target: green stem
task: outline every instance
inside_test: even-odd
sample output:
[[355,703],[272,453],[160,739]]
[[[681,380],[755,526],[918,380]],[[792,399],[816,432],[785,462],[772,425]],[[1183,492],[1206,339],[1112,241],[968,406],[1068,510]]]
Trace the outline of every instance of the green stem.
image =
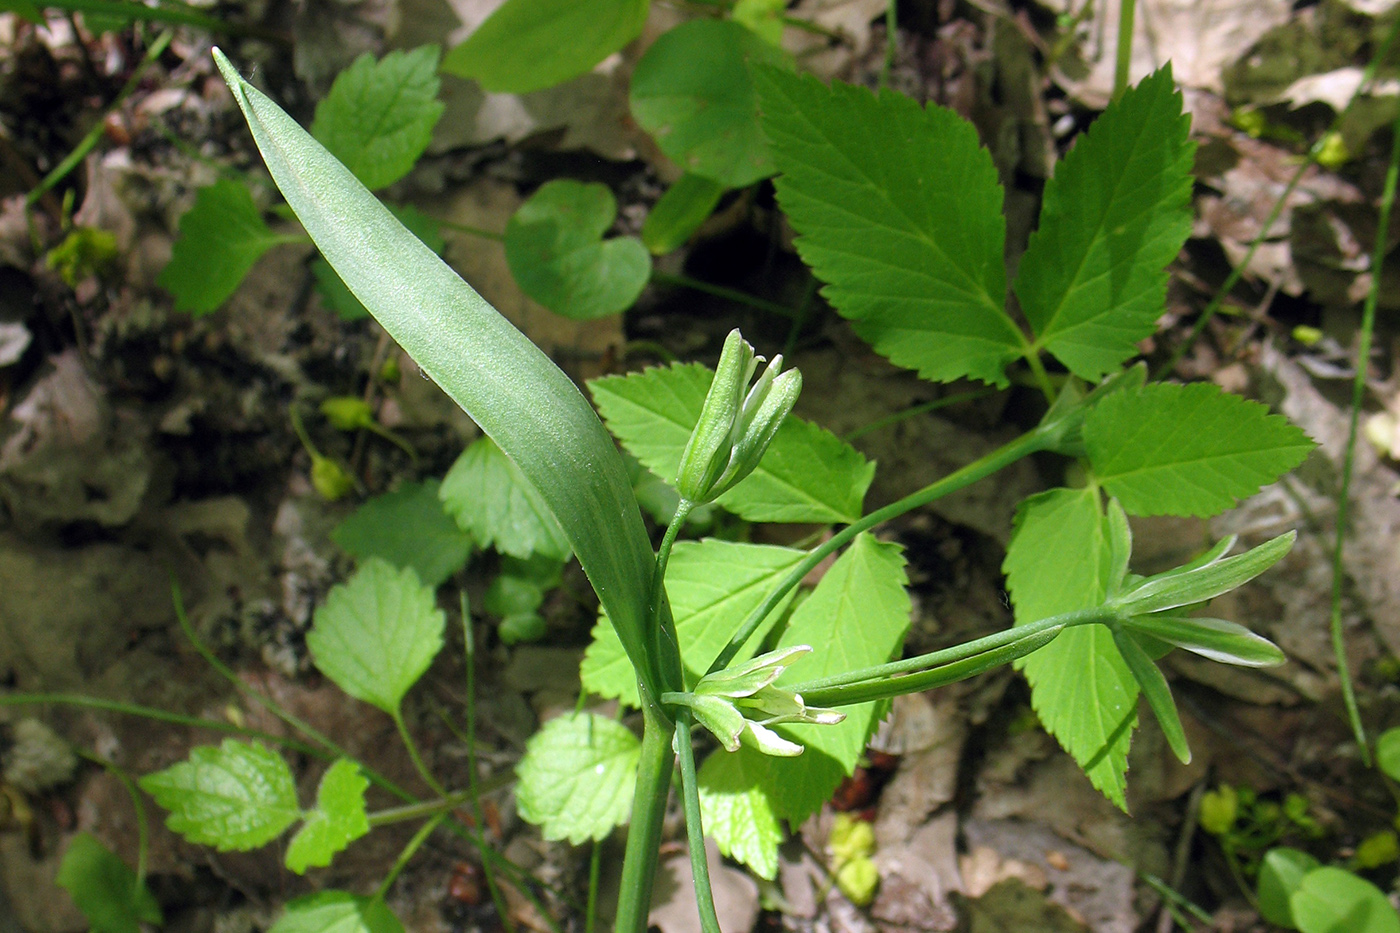
[[436,816],[429,820],[414,834],[401,852],[387,875],[381,883],[375,893],[374,898],[382,901],[387,894],[393,882],[403,870],[416,852],[438,826],[446,817],[445,813]]
[[888,87],[893,64],[897,55],[897,27],[896,0],[887,0],[885,15],[886,37],[887,35],[886,47],[879,80],[879,88],[882,90]]
[[691,712],[682,707],[676,721],[675,746],[678,757],[688,846],[696,900],[702,933],[722,933],[715,910],[706,853],[691,733]]
[[[1036,385],[1049,403],[1053,404],[1055,399],[1055,392],[1054,387],[1038,351],[1033,349],[1025,354],[1025,358],[1031,370]],[[1125,4],[1130,0],[1124,0]]]
[[594,841],[590,855],[587,898],[585,921],[585,933],[595,933],[598,908],[598,898],[601,876],[602,846],[600,842]]
[[657,553],[653,574],[651,598],[653,649],[654,655],[664,674],[660,682],[673,689],[685,689],[683,667],[680,658],[678,636],[675,630],[673,617],[666,609],[666,598],[664,582],[671,552],[680,529],[695,506],[690,500],[682,498],[665,532]]
[[409,754],[416,771],[427,786],[440,797],[447,797],[446,791],[427,768],[420,755],[416,744],[407,728],[400,709],[396,708],[391,715],[401,739]]
[[657,872],[660,846],[674,762],[673,738],[676,728],[665,715],[658,702],[642,691],[644,725],[632,815],[622,869],[615,933],[647,933],[653,882]]
[[1347,439],[1340,492],[1338,498],[1331,598],[1330,635],[1347,714],[1364,763],[1369,767],[1371,757],[1346,656],[1342,623],[1343,547],[1349,528],[1350,496],[1360,412],[1363,404],[1378,298],[1381,288],[1390,217],[1396,194],[1397,178],[1400,173],[1400,118],[1396,119],[1392,133],[1392,148],[1381,199],[1375,245],[1372,255],[1372,278],[1364,307],[1353,387]]
[[423,801],[385,809],[367,815],[370,827],[389,825],[442,814],[449,814],[463,804],[472,801],[474,792],[472,789],[464,789],[433,800]]
[[993,393],[995,389],[983,388],[955,394],[915,405],[872,422],[844,435],[843,440],[850,442],[869,433],[888,427],[913,417],[964,402],[983,398]]
[[504,233],[496,232],[457,222],[434,218],[434,222],[442,228],[485,239],[501,242],[505,239]]
[[1128,86],[1131,60],[1136,0],[1121,0],[1116,55],[1113,99],[1116,100],[1122,96]]
[[762,299],[742,291],[710,283],[681,274],[664,272],[654,268],[651,277],[652,281],[686,288],[729,300],[755,309],[772,313],[788,318],[793,318],[797,313],[791,307]]
[[839,532],[807,554],[750,614],[707,670],[713,672],[723,669],[753,634],[766,617],[805,576],[828,556],[842,547],[862,532],[959,490],[1002,469],[1012,463],[1053,443],[1053,432],[1042,425],[941,479],[883,508],[870,513]]
[[[73,150],[56,166],[52,169],[26,197],[26,208],[31,206],[76,168],[97,145],[102,138],[105,130],[105,120],[99,119]],[[142,60],[132,73],[108,108],[107,113],[116,111],[138,87],[148,68],[158,59],[173,38],[173,30],[166,30],[151,44]],[[75,8],[66,4],[63,8],[70,12]],[[132,3],[133,8],[148,9],[137,4]]]
[[142,798],[135,781],[125,770],[108,759],[80,748],[75,748],[75,753],[82,758],[102,767],[122,784],[131,801],[136,818],[138,847],[135,871],[135,891],[139,892],[143,886],[146,878],[149,847],[149,837],[147,813]]

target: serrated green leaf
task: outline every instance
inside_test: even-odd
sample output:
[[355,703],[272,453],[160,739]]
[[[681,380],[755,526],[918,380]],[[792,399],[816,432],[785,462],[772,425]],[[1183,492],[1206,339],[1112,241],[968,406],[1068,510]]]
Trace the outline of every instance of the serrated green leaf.
[[423,585],[412,568],[398,569],[380,558],[368,558],[348,581],[333,588],[316,611],[306,642],[317,668],[348,694],[397,717],[403,696],[426,670],[442,646],[446,617],[436,606],[433,589]]
[[1234,506],[1236,499],[1250,495],[1301,463],[1315,445],[1303,432],[1282,416],[1270,414],[1265,405],[1228,394],[1209,383],[1178,385],[1158,383],[1109,395],[1088,414],[1084,427],[1084,439],[1094,476],[1133,515],[1212,515]]
[[482,547],[494,547],[502,553],[522,558],[537,554],[559,560],[567,560],[570,554],[569,544],[552,513],[534,485],[527,480],[514,463],[488,436],[472,443],[459,457],[443,479],[439,494],[445,508],[463,529],[471,533]]
[[[795,609],[776,647],[811,645],[816,652],[785,670],[777,685],[821,678],[887,662],[900,651],[911,615],[901,547],[861,533],[825,574],[813,593]],[[821,808],[843,778],[850,775],[888,704],[882,701],[845,707],[846,719],[836,725],[782,725],[773,727],[785,737],[806,746],[801,758],[787,765],[776,763],[766,773],[764,788],[776,814],[796,824]],[[746,747],[736,754],[752,751]]]
[[[368,317],[370,313],[350,291],[325,258],[319,256],[311,263],[311,270],[315,279],[317,290],[326,306],[337,314],[342,320],[351,321]],[[446,244],[437,221],[411,206],[389,205],[388,209],[406,228],[436,254],[441,255]]]
[[1005,311],[1004,221],[1001,189],[991,157],[979,144],[975,128],[951,111],[887,91],[878,95],[838,82],[827,88],[811,77],[796,77],[775,69],[754,69],[764,125],[780,175],[776,182],[779,202],[798,234],[796,249],[826,286],[822,293],[875,349],[898,365],[916,369],[924,378],[947,381],[966,376],[1004,387],[1006,365],[1021,355],[1027,341]]
[[637,65],[632,78],[630,96],[632,114],[640,126],[653,136],[663,152],[687,172],[707,177],[727,187],[744,187],[772,174],[775,169],[758,121],[758,104],[748,66],[754,64],[791,67],[791,57],[738,23],[712,19],[694,19],[664,33],[652,44]]
[[[1127,755],[1136,718],[1138,686],[1105,626],[1093,625],[1068,628],[1049,644],[1018,662],[1032,687],[1032,704],[1045,727],[1086,771],[1093,784],[1119,807],[1125,807]],[[1098,493],[1091,489],[1055,489],[1027,499],[1018,510],[1015,528],[1003,567],[1015,607],[1017,625],[1101,604],[1114,563],[1111,531],[1100,508]]]
[[441,70],[461,77],[475,79],[488,91],[522,94],[559,84],[584,73],[638,36],[647,18],[650,0],[507,0],[464,41],[448,52]]
[[258,259],[271,248],[282,243],[300,241],[300,237],[275,234],[266,224],[246,187],[237,181],[221,178],[212,185],[200,189],[192,206],[181,218],[170,261],[157,278],[157,284],[173,294],[176,308],[200,316],[216,311],[236,290]]
[[[668,567],[666,582],[689,685],[694,684],[733,635],[738,625],[765,599],[777,581],[802,559],[805,552],[788,548],[707,539],[675,544]],[[600,616],[581,666],[581,680],[586,690],[604,697],[617,698],[629,706],[638,706],[636,676],[615,631],[604,616]],[[736,658],[738,663],[752,656],[791,598],[791,594],[770,614]]]
[[601,238],[616,219],[617,207],[614,195],[604,184],[556,180],[545,183],[512,215],[505,232],[504,251],[512,275],[525,293],[558,314],[576,320],[588,320],[622,312],[633,304],[651,277],[651,260],[644,245],[634,237]]
[[778,865],[778,848],[784,836],[768,798],[760,786],[759,773],[754,773],[766,756],[745,756],[720,750],[711,754],[701,766],[697,778],[702,819],[706,833],[715,840],[722,854],[746,865],[762,878],[775,879]]
[[1137,342],[1151,335],[1162,312],[1167,280],[1166,266],[1176,257],[1191,229],[1190,194],[1194,144],[1188,140],[1189,118],[1182,115],[1182,104],[1168,65],[1146,78],[1105,110],[1059,164],[1045,191],[1040,223],[1020,263],[1015,289],[1040,348],[1046,348],[1078,376],[1094,382],[1137,353]]
[[337,76],[327,96],[318,103],[310,132],[371,191],[385,187],[407,175],[428,145],[445,106],[436,99],[440,84],[436,74],[439,55],[438,46],[430,45],[407,51],[393,51],[377,62],[369,53],[363,54]]
[[201,745],[192,749],[187,760],[141,778],[138,784],[170,813],[165,825],[191,842],[213,846],[220,851],[253,849],[270,842],[301,817],[293,776],[283,757],[262,745],[227,738],[219,747]]
[[268,933],[405,933],[402,924],[379,898],[358,896],[342,891],[323,891],[290,902],[282,916],[269,928]]
[[687,173],[670,186],[648,213],[641,231],[641,241],[653,255],[663,255],[681,247],[709,217],[718,203],[725,189],[720,183],[693,173]]
[[[853,522],[861,516],[863,499],[874,474],[874,464],[834,434],[792,415],[782,425],[754,473],[716,500],[721,506],[750,521],[787,522]],[[679,364],[626,375],[590,380],[589,389],[610,430],[643,465],[674,486],[683,451],[702,409],[714,373],[698,364]]]
[[588,712],[560,715],[546,723],[527,743],[526,751],[517,767],[516,801],[521,817],[541,827],[545,839],[567,839],[576,845],[588,840],[601,840],[630,817],[641,742],[623,724]]
[[299,874],[304,874],[309,867],[323,867],[329,865],[334,855],[369,831],[364,795],[369,783],[355,762],[342,758],[336,760],[324,774],[318,787],[316,807],[305,815],[305,822],[289,843],[285,859],[286,867]]
[[404,483],[395,490],[368,500],[331,532],[331,539],[346,552],[359,559],[378,557],[397,567],[411,567],[425,585],[436,587],[465,565],[473,547],[473,540],[445,510],[439,495],[439,481],[430,480],[420,483]]
[[142,922],[158,925],[164,923],[160,906],[144,883],[139,883],[134,872],[91,833],[79,832],[70,840],[55,878],[56,883],[67,891],[91,927],[93,933],[140,933]]
[[1306,873],[1289,899],[1291,913],[1300,933],[1400,933],[1400,916],[1382,891],[1374,884],[1352,873],[1336,867],[1322,866]]

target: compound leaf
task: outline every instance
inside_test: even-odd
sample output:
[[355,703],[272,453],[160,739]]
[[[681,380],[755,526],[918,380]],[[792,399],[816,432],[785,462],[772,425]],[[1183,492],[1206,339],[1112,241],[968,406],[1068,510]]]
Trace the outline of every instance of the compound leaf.
[[309,867],[323,867],[329,865],[334,855],[370,830],[363,795],[369,783],[355,762],[342,758],[336,760],[324,774],[318,787],[316,807],[306,814],[304,824],[290,841],[285,858],[287,867],[298,874],[304,874]]
[[[696,542],[678,542],[673,550],[665,579],[689,685],[695,683],[732,636],[739,623],[764,600],[780,578],[802,559],[804,551],[781,547],[706,539]],[[582,685],[589,691],[604,697],[616,697],[633,708],[638,705],[636,675],[616,633],[605,617],[600,616],[581,666]],[[735,659],[743,662],[754,653],[791,598],[790,594],[767,618]]]
[[540,826],[545,839],[567,839],[576,845],[590,839],[599,840],[629,819],[641,744],[634,734],[621,723],[590,713],[563,714],[549,721],[527,742],[526,751],[517,768],[516,800],[521,817]]
[[91,833],[79,832],[69,842],[56,876],[56,883],[67,891],[95,933],[140,933],[142,923],[160,925],[164,920],[159,904],[144,883],[139,883],[134,872],[116,855]]
[[837,81],[829,89],[811,77],[797,77],[773,68],[754,69],[763,123],[780,176],[776,182],[779,202],[798,234],[796,249],[826,286],[822,293],[878,352],[929,379],[947,381],[966,376],[1003,387],[1006,364],[1021,355],[1027,341],[1005,311],[1004,223],[1001,190],[990,154],[980,147],[974,127],[949,109],[922,105],[903,95],[886,91],[878,95]]
[[391,492],[369,499],[331,532],[331,539],[348,553],[359,559],[378,557],[397,567],[411,567],[425,585],[436,587],[465,565],[473,547],[473,539],[445,510],[439,495],[440,483],[434,479],[419,483],[404,483]]
[[[1045,727],[1085,770],[1093,784],[1119,807],[1125,807],[1127,757],[1140,689],[1107,628],[1095,624],[1067,629],[1047,645],[1018,662],[1032,687],[1032,704]],[[1113,565],[1111,533],[1094,489],[1055,489],[1027,499],[1019,509],[1004,565],[1018,625],[1102,604]]]
[[378,557],[365,560],[351,579],[333,588],[315,612],[313,626],[305,639],[317,668],[348,694],[397,717],[403,696],[426,670],[442,646],[446,617],[436,606],[433,589],[423,585],[412,568],[398,569]]
[[758,120],[758,107],[748,63],[791,67],[791,57],[737,22],[713,19],[694,19],[662,34],[639,60],[632,78],[630,96],[633,117],[654,138],[664,153],[688,172],[708,178],[726,187],[744,187],[772,174],[774,169]]
[[170,261],[157,278],[157,284],[171,292],[177,309],[201,316],[217,310],[236,290],[258,259],[271,248],[284,242],[298,242],[301,238],[275,234],[266,224],[246,187],[238,181],[222,178],[211,185],[200,189],[191,208],[182,217]]
[[165,825],[191,842],[213,846],[220,851],[253,849],[272,841],[301,816],[293,776],[283,757],[263,746],[227,739],[219,746],[199,746],[192,749],[187,760],[141,778],[138,785],[170,812]]
[[755,767],[763,767],[763,756],[747,756],[718,750],[712,753],[700,767],[697,778],[704,831],[714,839],[722,854],[749,866],[758,876],[771,880],[775,878],[778,865],[778,847],[784,837],[769,799],[759,785],[759,773],[752,773]]
[[282,916],[269,928],[268,933],[405,933],[402,925],[380,898],[358,896],[342,891],[322,891],[290,902]]
[[1268,413],[1267,406],[1225,393],[1210,383],[1186,385],[1154,384],[1109,395],[1088,414],[1084,428],[1085,444],[1095,477],[1132,515],[1211,515],[1232,507],[1238,497],[1248,496],[1302,462],[1314,445],[1304,433],[1281,416]]
[[648,15],[649,0],[507,0],[462,43],[450,50],[443,63],[442,71],[476,80],[488,91],[520,94],[556,85],[586,72],[639,35]]
[[[790,416],[781,426],[758,468],[746,479],[717,499],[720,505],[750,521],[785,522],[851,522],[860,518],[864,496],[873,477],[874,465],[851,446],[815,424]],[[701,412],[714,372],[697,364],[680,364],[589,381],[589,389],[610,430],[643,465],[673,486],[684,448]]]
[[537,490],[493,440],[483,437],[472,443],[450,468],[441,485],[439,495],[446,509],[463,529],[471,533],[482,547],[494,546],[500,552],[524,559],[534,554],[565,560],[570,556],[570,546],[553,514]]
[[554,312],[575,320],[586,320],[618,313],[631,306],[650,279],[652,261],[641,241],[634,237],[602,238],[617,216],[615,195],[605,185],[556,179],[545,184],[518,208],[506,226],[504,248],[511,273],[524,292]]
[[1071,149],[1046,187],[1040,223],[1019,266],[1016,291],[1039,348],[1048,349],[1077,375],[1093,383],[1137,352],[1137,341],[1152,335],[1163,308],[1167,279],[1166,266],[1175,258],[1191,229],[1189,203],[1194,145],[1188,140],[1189,118],[1182,115],[1182,102],[1168,66],[1149,76],[1111,105]]
[[439,55],[438,46],[430,45],[407,51],[393,51],[377,62],[369,53],[363,54],[337,76],[327,96],[318,103],[310,132],[371,191],[383,188],[406,176],[430,143],[434,129],[445,108],[436,98],[440,84],[436,74]]

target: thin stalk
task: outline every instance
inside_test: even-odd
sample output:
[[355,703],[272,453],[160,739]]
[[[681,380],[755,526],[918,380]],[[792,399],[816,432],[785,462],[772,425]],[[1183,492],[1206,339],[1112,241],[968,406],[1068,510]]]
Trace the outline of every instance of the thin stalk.
[[723,669],[753,634],[766,617],[805,576],[828,556],[842,547],[862,532],[959,490],[998,471],[1021,458],[1045,448],[1052,440],[1051,433],[1038,427],[941,479],[885,507],[870,513],[833,536],[811,551],[784,577],[759,606],[752,611],[708,669],[713,672]]
[[1116,55],[1113,100],[1120,98],[1128,87],[1136,4],[1135,0],[1121,0]]
[[1360,413],[1364,397],[1377,306],[1381,285],[1391,211],[1394,203],[1400,167],[1400,118],[1396,119],[1392,132],[1392,148],[1381,199],[1375,245],[1372,255],[1372,277],[1364,308],[1354,379],[1347,439],[1336,523],[1336,537],[1333,555],[1330,624],[1330,635],[1347,714],[1364,763],[1369,767],[1371,757],[1346,656],[1342,625],[1343,548],[1349,528],[1350,494]]
[[446,791],[427,768],[422,759],[416,744],[408,730],[400,709],[396,708],[392,715],[397,730],[415,768],[420,777],[429,788],[440,797],[446,797]]
[[651,277],[652,281],[686,288],[729,300],[755,309],[772,313],[788,318],[794,318],[797,313],[791,307],[762,299],[742,291],[710,283],[681,274],[664,272],[654,268]]
[[586,911],[585,916],[585,933],[595,933],[598,909],[598,898],[601,876],[601,863],[602,847],[601,843],[594,841],[590,855]]
[[132,803],[136,821],[138,842],[137,860],[135,870],[135,891],[139,892],[146,880],[149,846],[149,836],[147,812],[135,781],[125,770],[108,759],[80,748],[74,748],[75,753],[82,758],[102,767],[122,784]]
[[[26,196],[25,206],[30,207],[78,166],[97,145],[105,132],[105,120],[99,119],[73,150],[40,181]],[[173,37],[173,30],[167,30],[157,37],[107,109],[107,113],[113,112],[122,106],[139,85],[147,70],[164,51]],[[76,7],[65,5],[70,14]],[[133,8],[148,9],[137,4],[132,3]]]
[[38,5],[59,10],[138,20],[193,26],[220,35],[256,37],[286,47],[292,44],[289,36],[255,25],[234,23],[208,16],[185,4],[168,2],[150,6],[128,0],[49,0]]
[[642,691],[644,724],[632,815],[622,869],[615,933],[647,933],[653,883],[658,867],[660,845],[674,762],[673,737],[676,729],[656,701]]
[[683,667],[680,658],[678,636],[675,630],[673,616],[664,610],[666,603],[664,580],[669,558],[679,531],[695,506],[691,501],[682,498],[665,532],[657,553],[653,574],[651,599],[653,646],[654,656],[662,667],[664,676],[661,682],[673,688],[685,689]]
[[503,232],[497,232],[457,222],[437,218],[433,218],[439,227],[477,237],[500,242],[504,242],[505,236]]
[[882,90],[888,87],[893,64],[897,55],[897,27],[896,0],[887,0],[885,15],[886,37],[886,47],[879,80],[879,88]]
[[993,393],[995,389],[983,388],[955,394],[915,405],[872,422],[844,435],[843,440],[850,442],[869,433],[891,426],[913,417],[964,402],[983,398]]
[[[1049,403],[1053,405],[1055,398],[1055,392],[1054,387],[1038,351],[1032,350],[1025,353],[1025,358],[1030,368],[1035,384]],[[1129,0],[1124,0],[1125,4]]]
[[429,820],[414,834],[401,852],[390,870],[375,892],[374,898],[381,901],[385,898],[392,884],[407,865],[413,856],[431,834],[446,817],[445,813],[436,816]]
[[442,814],[449,814],[463,804],[471,802],[473,791],[469,789],[462,789],[433,800],[423,801],[385,809],[369,814],[367,818],[371,827],[390,825]]
[[686,709],[680,709],[676,723],[675,744],[678,757],[689,854],[694,884],[695,897],[702,933],[722,933],[715,909],[708,867],[691,734],[691,712]]

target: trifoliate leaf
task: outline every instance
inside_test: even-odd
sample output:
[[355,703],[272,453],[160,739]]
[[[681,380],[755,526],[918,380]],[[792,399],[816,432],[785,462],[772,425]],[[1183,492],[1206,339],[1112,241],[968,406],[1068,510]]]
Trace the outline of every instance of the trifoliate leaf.
[[641,240],[653,255],[663,255],[681,247],[712,213],[725,189],[720,183],[693,173],[686,173],[667,190],[649,212],[641,230]]
[[643,244],[634,237],[602,238],[618,214],[615,197],[605,185],[556,179],[545,184],[519,207],[506,226],[504,250],[513,277],[527,295],[559,314],[575,320],[587,320],[622,312],[633,304],[649,280],[652,262]]
[[[766,598],[778,581],[802,559],[804,552],[789,548],[705,539],[698,542],[678,542],[673,549],[666,577],[666,585],[689,684],[694,684],[733,635],[739,624]],[[606,616],[600,616],[580,669],[583,686],[590,692],[605,697],[616,697],[634,708],[639,703],[635,673],[615,631]],[[741,662],[752,655],[791,599],[790,593],[745,645],[735,662]]]
[[157,284],[174,294],[176,309],[200,316],[215,311],[231,296],[259,258],[268,250],[281,243],[301,241],[302,237],[278,235],[267,226],[247,189],[237,181],[221,179],[210,186],[200,189],[193,205],[181,218],[178,238],[174,244],[170,261],[157,278]]
[[1282,416],[1270,414],[1265,405],[1228,394],[1211,384],[1174,385],[1158,383],[1109,395],[1087,415],[1083,435],[1095,478],[1132,514],[1210,516],[1233,506],[1237,498],[1248,496],[1302,462],[1315,445],[1305,434]]
[[1107,108],[1058,165],[1045,191],[1039,226],[1021,260],[1015,289],[1036,338],[1036,347],[1048,349],[1077,375],[1093,383],[1137,353],[1137,342],[1151,335],[1162,312],[1167,280],[1166,266],[1175,258],[1190,231],[1192,219],[1189,204],[1194,144],[1188,140],[1189,124],[1168,66],[1149,76]]
[[1303,876],[1297,889],[1290,894],[1289,905],[1293,919],[1301,933],[1400,933],[1400,915],[1377,886],[1352,873],[1336,867],[1324,866],[1313,869]]
[[440,49],[432,44],[409,51],[393,51],[377,62],[366,52],[337,76],[328,94],[317,106],[310,132],[371,191],[383,188],[407,175],[431,141],[432,133],[445,107],[436,98],[440,83],[436,75]]
[[[1123,660],[1108,629],[1098,624],[1066,629],[1049,644],[1018,662],[1032,687],[1032,704],[1045,727],[1086,771],[1092,783],[1119,807],[1125,807],[1127,756],[1132,731],[1136,724],[1137,683]],[[1095,489],[1054,489],[1026,500],[1018,510],[1014,532],[1003,567],[1015,608],[1017,625],[1102,604],[1114,561],[1111,531],[1100,508]]]
[[93,933],[140,933],[142,922],[158,925],[164,923],[160,906],[144,883],[139,883],[134,872],[96,837],[86,832],[79,832],[71,839],[65,852],[55,880],[58,885],[68,891],[79,910],[87,920]]
[[192,749],[187,760],[141,778],[138,784],[170,813],[165,825],[191,842],[213,846],[220,851],[253,849],[270,842],[301,817],[293,777],[286,761],[277,753],[261,745],[226,739],[221,746],[199,746]]
[[412,568],[398,569],[378,557],[365,560],[350,580],[333,588],[315,612],[313,626],[305,639],[317,668],[348,694],[395,716],[404,695],[426,670],[442,646],[446,617],[436,606],[433,589],[422,584]]
[[402,925],[380,898],[358,896],[342,891],[323,891],[290,902],[282,916],[268,929],[268,933],[405,933]]
[[758,122],[758,105],[748,67],[750,63],[791,67],[791,57],[738,23],[712,19],[693,19],[662,34],[640,59],[632,76],[630,96],[632,113],[639,124],[654,137],[663,152],[687,172],[707,177],[727,187],[744,187],[772,174],[775,169]]
[[[758,467],[750,476],[716,500],[721,506],[751,521],[788,522],[851,522],[860,518],[864,496],[873,477],[874,466],[855,449],[826,430],[790,415],[779,429]],[[697,364],[681,364],[632,374],[591,380],[589,387],[595,402],[610,430],[641,463],[669,483],[674,485],[683,452],[699,417],[714,373]]]
[[702,819],[706,833],[715,840],[722,854],[746,865],[762,878],[775,879],[778,865],[778,848],[784,836],[769,800],[759,785],[758,774],[750,772],[754,768],[767,769],[766,756],[733,754],[720,750],[711,754],[702,765],[697,776]]
[[776,182],[779,202],[798,234],[796,245],[800,255],[826,285],[822,293],[875,349],[898,365],[916,369],[924,378],[947,381],[966,376],[1003,387],[1006,364],[1021,356],[1027,341],[1005,311],[1004,223],[1001,190],[991,156],[980,146],[975,128],[949,109],[921,105],[906,96],[887,91],[878,95],[838,82],[827,88],[812,77],[796,77],[772,68],[754,70],[764,125],[780,175]]
[[486,91],[522,94],[559,84],[586,72],[639,35],[648,15],[649,0],[507,0],[462,43],[448,52],[441,70],[461,77],[476,79]]
[[629,819],[641,744],[634,734],[618,722],[590,713],[573,713],[551,719],[527,742],[525,755],[517,766],[516,800],[521,817],[541,827],[545,839],[567,839],[574,844],[601,839]]
[[[369,316],[369,312],[359,300],[349,290],[339,276],[324,258],[319,256],[311,263],[311,270],[315,279],[317,290],[326,306],[344,320],[349,321],[358,320]],[[389,210],[404,226],[434,252],[441,255],[446,244],[437,221],[411,206],[398,206],[390,205]]]
[[[776,685],[817,679],[887,662],[900,651],[910,619],[910,603],[901,549],[863,532],[833,564],[809,597],[794,610],[777,646],[812,645],[816,652],[784,671]],[[794,824],[802,821],[828,800],[841,779],[850,775],[888,704],[882,701],[844,707],[845,721],[834,725],[778,725],[773,729],[807,749],[792,766],[773,765],[764,786],[776,813]]]
[[485,548],[493,546],[500,552],[522,558],[536,554],[561,560],[568,560],[570,548],[558,523],[540,495],[514,464],[490,438],[484,437],[472,443],[455,462],[443,479],[439,495],[448,513]]
[[369,782],[355,762],[342,758],[336,760],[324,774],[318,787],[316,807],[306,814],[304,824],[289,843],[285,860],[287,867],[298,874],[304,874],[309,867],[323,867],[329,865],[334,855],[369,831],[364,795]]
[[348,553],[360,560],[378,556],[396,567],[411,567],[427,586],[436,587],[465,565],[473,547],[473,540],[445,510],[439,495],[439,481],[430,480],[420,483],[404,483],[394,491],[369,499],[330,533],[332,540]]

